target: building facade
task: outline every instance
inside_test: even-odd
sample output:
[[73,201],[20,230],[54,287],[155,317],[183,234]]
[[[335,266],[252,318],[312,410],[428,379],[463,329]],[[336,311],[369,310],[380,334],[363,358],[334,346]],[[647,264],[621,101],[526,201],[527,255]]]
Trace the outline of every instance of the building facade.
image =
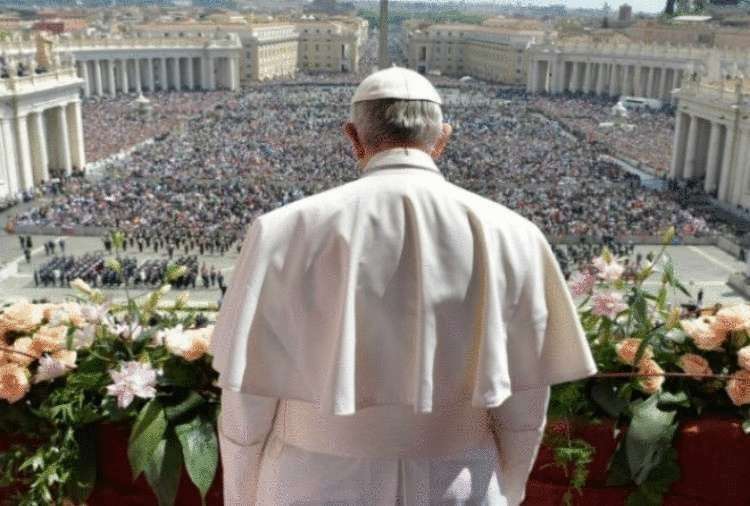
[[299,66],[301,70],[316,72],[320,71],[333,72],[358,72],[361,55],[367,39],[368,25],[366,20],[359,18],[335,18],[322,20],[302,20],[296,23],[296,29],[299,35]]
[[240,84],[253,81],[294,76],[297,68],[297,46],[298,36],[292,23],[266,23],[260,24],[238,23],[165,23],[163,24],[137,25],[134,30],[140,34],[174,40],[187,37],[210,37],[232,35],[236,36],[240,43],[239,74]]
[[667,24],[650,21],[651,22],[642,22],[632,26],[627,31],[628,36],[635,40],[648,44],[699,45],[719,48],[740,49],[750,49],[750,30],[746,27],[738,27],[720,26],[714,23],[704,23],[687,25],[673,24]]
[[432,25],[425,29],[415,29],[407,31],[405,43],[409,67],[421,73],[436,72],[441,74],[459,77],[469,75],[479,79],[508,84],[523,85],[527,79],[527,49],[544,38],[543,30],[524,29],[513,29],[507,26],[451,24],[444,25]]
[[12,48],[3,48],[4,59],[3,66],[5,71],[0,79],[0,198],[14,196],[56,176],[71,174],[74,170],[82,170],[86,164],[82,124],[80,92],[82,81],[77,75],[71,58],[63,59],[55,57],[50,67],[41,73],[37,72],[36,59],[28,60],[22,52],[13,53]]
[[240,70],[241,44],[234,36],[227,34],[220,37],[200,37],[168,38],[141,36],[137,35],[119,38],[83,38],[62,40],[55,46],[58,52],[72,54],[78,75],[82,80],[84,96],[95,95],[99,96],[133,92],[137,93],[174,90],[182,91],[201,90],[238,90],[240,85]]
[[707,73],[711,79],[718,79],[739,69],[750,69],[750,59],[746,52],[692,47],[679,47],[651,44],[548,43],[532,47],[529,52],[529,68],[527,90],[531,93],[586,93],[616,97],[621,95],[638,96],[670,101],[674,89],[679,88],[687,75]]
[[715,196],[719,201],[732,206],[750,207],[750,84],[740,78],[711,82],[691,78],[686,81],[678,92],[679,104],[676,114],[676,125],[670,179],[701,179],[706,192]]

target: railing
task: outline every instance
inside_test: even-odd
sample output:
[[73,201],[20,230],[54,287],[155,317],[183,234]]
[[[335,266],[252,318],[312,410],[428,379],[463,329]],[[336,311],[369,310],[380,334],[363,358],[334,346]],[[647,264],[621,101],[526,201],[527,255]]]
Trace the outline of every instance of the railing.
[[61,67],[57,69],[53,69],[47,72],[36,74],[31,74],[24,76],[17,76],[0,79],[0,94],[18,92],[24,91],[24,88],[30,88],[36,86],[57,82],[64,79],[77,78],[76,69],[71,66],[66,67]]
[[105,48],[109,49],[128,48],[193,48],[200,47],[237,48],[242,46],[236,39],[217,39],[206,37],[129,37],[120,39],[110,38],[94,38],[62,40],[57,44],[58,51],[70,51]]
[[735,104],[750,103],[750,82],[738,81],[733,79],[715,82],[695,81],[687,78],[683,83],[679,93],[680,97],[692,97],[718,101],[728,104]]

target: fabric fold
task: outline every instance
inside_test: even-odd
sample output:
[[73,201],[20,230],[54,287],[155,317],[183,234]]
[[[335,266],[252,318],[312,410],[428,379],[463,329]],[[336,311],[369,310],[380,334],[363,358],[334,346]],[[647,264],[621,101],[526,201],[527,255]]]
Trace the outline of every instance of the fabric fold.
[[369,169],[367,176],[329,191],[307,197],[257,218],[250,228],[218,318],[211,347],[221,387],[250,394],[315,403],[325,414],[350,415],[370,406],[407,405],[422,413],[464,402],[483,408],[498,407],[513,391],[584,377],[597,371],[576,312],[557,263],[541,231],[529,221],[500,204],[478,196],[445,181],[438,172],[416,168],[393,169],[389,163],[387,170]]

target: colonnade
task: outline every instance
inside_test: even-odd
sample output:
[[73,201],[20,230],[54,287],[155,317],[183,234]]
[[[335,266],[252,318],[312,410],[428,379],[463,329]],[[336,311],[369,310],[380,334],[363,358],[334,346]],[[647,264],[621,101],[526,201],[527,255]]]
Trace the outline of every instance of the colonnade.
[[704,177],[704,188],[707,193],[712,193],[718,190],[720,198],[726,198],[726,194],[729,188],[729,181],[727,177],[728,169],[724,164],[729,163],[730,157],[723,156],[731,150],[731,136],[726,135],[729,127],[724,123],[705,118],[695,114],[679,111],[676,115],[676,127],[673,148],[673,154],[670,174],[672,178],[689,178]]
[[546,92],[554,94],[567,92],[614,96],[639,96],[667,101],[671,99],[671,93],[674,88],[679,88],[686,74],[686,69],[678,64],[670,64],[665,62],[603,61],[564,59],[558,62],[550,59],[532,59],[527,88],[530,93]]
[[80,99],[76,99],[58,105],[34,108],[18,112],[14,117],[0,117],[0,177],[7,186],[6,193],[13,194],[30,189],[58,174],[70,175],[74,168],[80,170],[86,165],[85,157]]
[[725,89],[725,83],[704,84],[690,81],[679,91],[679,106],[677,110],[670,179],[694,179],[703,178],[703,188],[707,193],[715,195],[717,199],[728,204],[748,207],[750,203],[750,123],[747,115],[750,92],[740,80],[735,85],[735,89]]
[[124,57],[82,57],[76,62],[77,74],[83,81],[83,96],[114,96],[118,93],[135,93],[176,90],[181,91],[204,90],[208,91],[220,89],[236,90],[239,86],[239,67],[237,58],[233,57],[191,56],[169,56],[134,58]]

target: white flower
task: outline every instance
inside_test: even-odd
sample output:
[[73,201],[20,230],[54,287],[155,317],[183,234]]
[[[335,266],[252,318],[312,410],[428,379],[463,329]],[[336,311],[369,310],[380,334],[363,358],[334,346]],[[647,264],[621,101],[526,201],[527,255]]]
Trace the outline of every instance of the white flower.
[[156,346],[167,346],[167,338],[170,337],[169,341],[174,342],[177,338],[178,340],[180,335],[184,334],[184,329],[182,324],[178,324],[176,327],[162,329],[155,333],[152,339],[152,344]]
[[86,348],[90,347],[93,343],[95,337],[96,331],[96,325],[92,324],[88,324],[82,328],[76,329],[73,334],[73,347],[77,350],[82,348]]
[[624,266],[621,264],[613,257],[606,258],[605,255],[593,258],[592,263],[598,271],[598,276],[605,281],[615,281],[621,278],[624,271]]
[[81,311],[82,315],[88,322],[93,323],[100,323],[105,317],[109,309],[109,305],[107,304],[98,305],[90,304],[86,304],[81,307]]
[[50,381],[63,376],[76,367],[75,363],[77,356],[76,351],[62,350],[55,353],[51,356],[46,354],[39,359],[39,363],[36,374],[32,383],[39,383],[43,381]]
[[111,370],[110,375],[115,383],[107,386],[107,393],[117,397],[118,407],[123,409],[128,407],[136,397],[143,398],[153,398],[156,394],[157,371],[149,364],[135,361],[131,361],[121,364],[119,371]]
[[128,323],[118,324],[108,317],[105,317],[103,321],[108,330],[113,334],[117,335],[117,336],[126,340],[136,340],[143,331],[143,328],[137,323],[126,324]]

